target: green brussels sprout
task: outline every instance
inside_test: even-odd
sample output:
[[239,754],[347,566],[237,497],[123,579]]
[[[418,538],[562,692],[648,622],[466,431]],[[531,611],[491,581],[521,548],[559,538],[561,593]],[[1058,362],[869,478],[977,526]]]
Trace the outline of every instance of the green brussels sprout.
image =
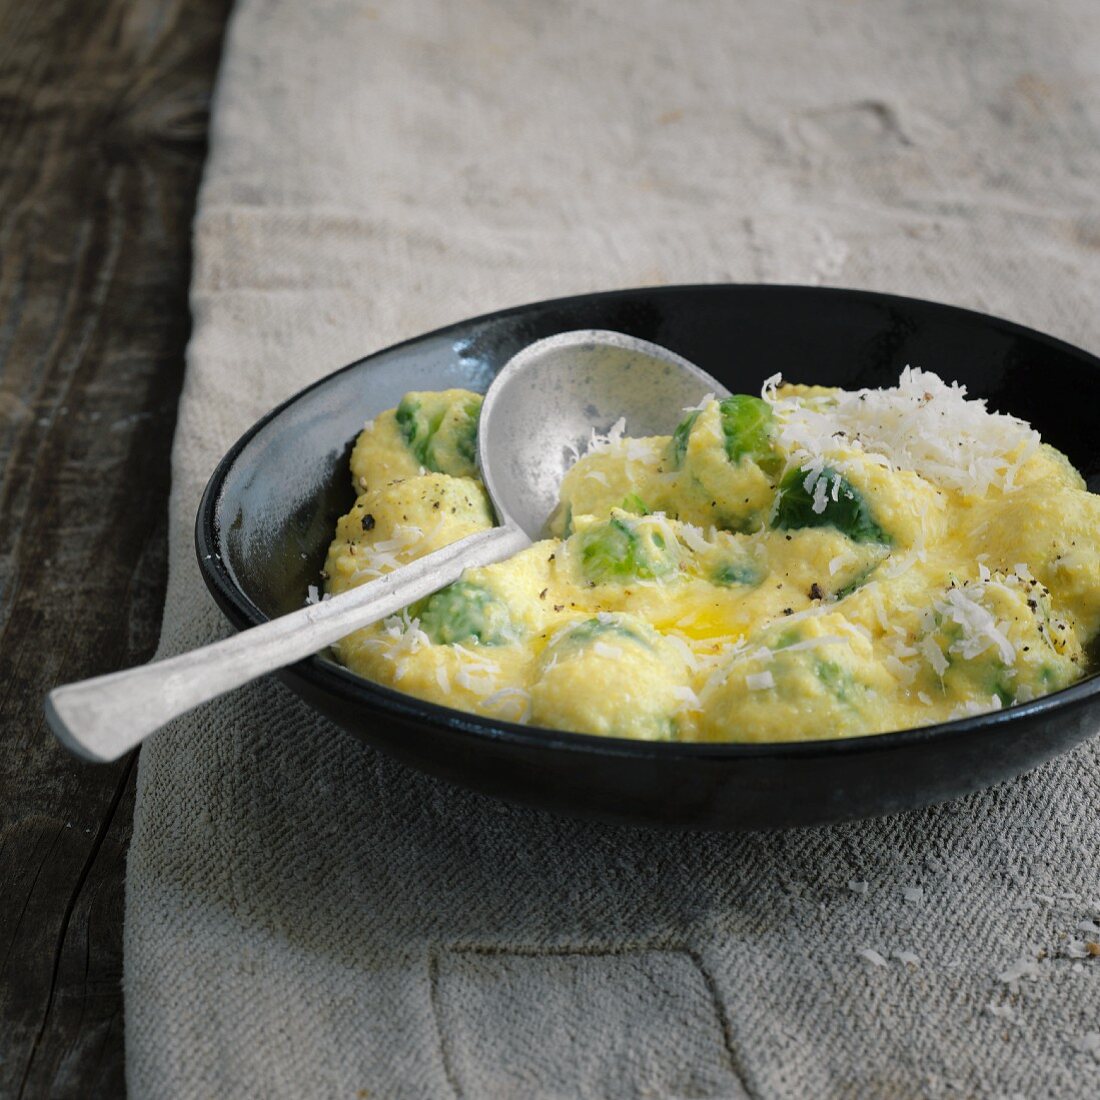
[[564,513],[563,530],[562,538],[568,538],[574,533],[573,523],[572,504],[570,501],[566,506]]
[[531,722],[558,729],[649,740],[671,740],[677,735],[677,714],[682,708],[682,688],[688,677],[682,654],[646,622],[623,613],[602,613],[596,617],[574,623],[552,638],[540,656],[531,690]]
[[459,390],[436,393],[408,393],[395,410],[395,420],[408,447],[418,462],[428,470],[459,476],[474,476],[476,472],[478,420],[482,402],[482,396]]
[[[1002,705],[1006,707],[1014,704],[1016,700],[1015,693],[1007,682],[1002,679],[997,679],[992,686],[992,694],[997,696]],[[1045,691],[1051,691],[1056,690],[1054,686],[1044,688]]]
[[410,611],[420,622],[421,627],[435,644],[448,645],[471,642],[489,646],[503,645],[516,640],[518,633],[511,619],[507,606],[491,591],[480,585],[460,580],[443,589],[415,605]]
[[772,446],[772,437],[774,429],[774,414],[770,405],[762,399],[748,395],[738,394],[723,399],[719,405],[722,426],[726,444],[726,453],[732,463],[737,464],[745,457],[756,463],[764,473],[775,475],[781,470],[785,460]]
[[[943,599],[935,601],[920,649],[924,650],[929,639],[943,660],[933,656],[923,672],[925,690],[962,700],[986,700],[994,696],[1005,706],[1035,698],[1066,686],[1078,677],[1083,653],[1073,627],[1053,611],[1048,591],[1036,582],[996,572],[985,582],[964,581],[946,588]],[[962,625],[972,619],[975,603],[984,609],[1001,634],[976,635]]]
[[614,636],[637,643],[648,649],[653,649],[653,636],[643,622],[639,620],[632,621],[622,616],[605,615],[584,620],[573,626],[554,643],[559,649],[583,646],[598,638]]
[[593,583],[622,582],[637,579],[652,579],[672,572],[677,564],[676,550],[653,524],[639,523],[637,519],[619,510],[614,510],[609,521],[586,529],[577,535],[582,569],[585,578]]
[[881,562],[876,560],[871,563],[865,568],[859,571],[851,580],[836,591],[835,595],[838,600],[842,599],[857,591],[869,582]]
[[669,447],[669,460],[673,469],[678,469],[682,466],[692,428],[699,417],[701,410],[696,410],[689,413],[678,425],[674,431]]
[[818,658],[814,662],[814,672],[817,678],[836,699],[841,702],[849,702],[856,687],[855,681],[851,671],[830,660]]
[[750,586],[759,584],[762,579],[760,568],[756,563],[750,560],[730,560],[719,564],[709,578],[712,584],[726,588],[735,585],[743,585]]
[[785,530],[822,526],[832,526],[856,542],[891,543],[890,537],[876,522],[862,494],[834,469],[825,466],[819,476],[819,483],[823,483],[826,489],[823,511],[814,511],[814,496],[805,488],[806,472],[800,469],[791,470],[780,483],[778,501],[772,524],[775,529]]

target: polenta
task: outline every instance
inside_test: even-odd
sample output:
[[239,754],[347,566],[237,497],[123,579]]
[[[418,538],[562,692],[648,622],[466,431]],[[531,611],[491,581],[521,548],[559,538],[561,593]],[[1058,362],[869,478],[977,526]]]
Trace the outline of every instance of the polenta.
[[[557,729],[646,740],[774,742],[850,737],[929,724],[1026,701],[1068,685],[1085,673],[1087,649],[1100,631],[1100,502],[1067,460],[1021,420],[991,411],[933,374],[907,368],[895,388],[854,391],[766,382],[761,396],[737,395],[688,409],[670,437],[630,438],[621,423],[593,441],[566,475],[547,537],[505,562],[468,570],[459,581],[385,621],[346,636],[335,648],[342,663],[364,677],[428,700],[482,715]],[[475,465],[479,395],[452,390],[411,394],[363,428],[350,457],[356,504],[339,522],[323,573],[328,594],[358,585],[495,522]]]

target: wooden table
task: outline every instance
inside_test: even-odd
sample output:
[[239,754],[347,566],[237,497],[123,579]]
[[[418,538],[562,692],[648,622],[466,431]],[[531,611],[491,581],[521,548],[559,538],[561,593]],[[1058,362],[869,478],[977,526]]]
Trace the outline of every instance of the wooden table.
[[226,0],[0,0],[0,737],[0,1097],[108,1097],[124,1094],[121,970],[124,869],[133,808],[136,753],[110,767],[79,764],[57,745],[43,723],[42,699],[51,685],[146,661],[157,643],[165,582],[169,456],[189,324],[190,224],[206,146],[207,112],[229,6]]

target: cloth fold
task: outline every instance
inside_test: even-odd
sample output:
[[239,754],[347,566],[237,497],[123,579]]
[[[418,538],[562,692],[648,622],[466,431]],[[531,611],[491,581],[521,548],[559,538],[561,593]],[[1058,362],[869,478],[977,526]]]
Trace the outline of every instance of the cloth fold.
[[[127,888],[125,981],[129,1086],[133,1096],[586,1097],[1076,1096],[1100,1094],[1100,961],[1085,957],[1083,923],[1100,919],[1098,750],[1094,742],[1012,783],[947,805],[889,819],[773,834],[661,833],[580,822],[494,801],[410,772],[327,724],[276,682],[265,681],[194,711],[142,748]],[[212,120],[212,146],[195,225],[194,328],[173,456],[169,579],[161,655],[208,643],[229,629],[201,585],[190,538],[200,491],[222,452],[271,405],[345,362],[428,328],[522,301],[606,288],[668,282],[783,281],[865,286],[986,309],[1096,348],[1100,247],[1094,183],[1100,176],[1100,8],[1086,0],[856,3],[828,0],[616,4],[608,2],[241,0],[233,17]]]

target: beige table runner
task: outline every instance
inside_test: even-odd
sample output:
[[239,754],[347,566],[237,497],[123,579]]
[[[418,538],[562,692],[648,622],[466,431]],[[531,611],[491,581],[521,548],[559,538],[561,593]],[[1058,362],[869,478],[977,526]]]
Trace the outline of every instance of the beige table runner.
[[[1100,960],[1083,959],[1086,922],[1100,919],[1097,744],[983,795],[894,819],[771,835],[658,834],[575,822],[478,797],[404,770],[320,720],[282,687],[266,682],[199,710],[143,748],[127,896],[126,994],[129,1082],[134,1097],[587,1097],[1100,1096]],[[241,0],[233,20],[213,117],[213,143],[196,224],[193,337],[173,459],[170,579],[161,651],[169,655],[227,632],[197,574],[190,535],[199,493],[219,456],[259,414],[310,381],[373,349],[471,314],[568,292],[666,282],[787,281],[864,286],[984,308],[1100,348],[1100,6],[1089,0],[636,2]]]

